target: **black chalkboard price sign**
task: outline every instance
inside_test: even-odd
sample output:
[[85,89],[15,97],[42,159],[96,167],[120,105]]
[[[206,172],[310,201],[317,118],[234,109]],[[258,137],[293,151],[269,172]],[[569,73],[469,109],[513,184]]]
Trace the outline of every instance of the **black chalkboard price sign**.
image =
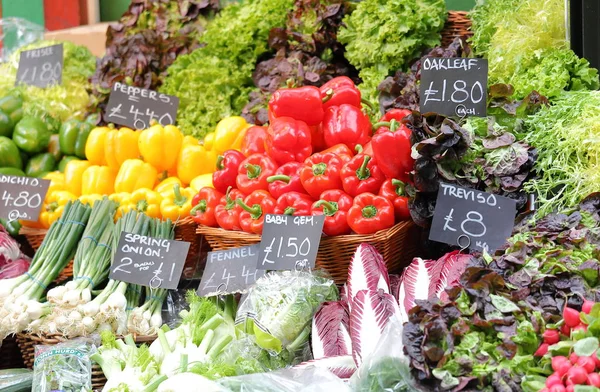
[[122,232],[109,274],[109,278],[134,284],[138,284],[152,288],[176,289],[179,282],[190,245],[188,242],[170,240],[145,236],[137,234]]
[[52,85],[58,85],[62,84],[63,59],[63,43],[51,46],[23,51],[21,52],[16,77],[15,85],[24,84],[35,86],[43,88]]
[[258,259],[257,269],[266,270],[297,270],[314,268],[323,228],[324,220],[324,215],[310,216],[296,216],[267,214],[265,218]]
[[179,102],[177,97],[156,92],[148,89],[131,86],[117,82],[113,85],[105,112],[105,121],[129,127],[133,129],[144,129],[149,127],[152,120],[164,126],[173,124],[175,123]]
[[485,250],[490,253],[501,247],[512,232],[516,211],[516,201],[505,197],[445,183],[440,183],[429,239],[431,240],[459,246],[463,248],[471,248],[481,251]]
[[462,117],[471,116],[486,117],[487,103],[487,93],[488,63],[486,59],[464,58],[446,58],[426,57],[421,64],[420,101],[420,109],[421,113],[433,112],[445,115]]
[[211,296],[222,294],[244,293],[249,286],[256,282],[257,279],[265,275],[266,271],[256,269],[259,249],[259,244],[255,245],[219,251],[208,252],[206,266],[197,292],[199,296]]
[[42,179],[17,176],[0,175],[0,217],[5,218],[9,221],[17,220],[36,221],[42,208],[42,205],[49,187],[51,181]]

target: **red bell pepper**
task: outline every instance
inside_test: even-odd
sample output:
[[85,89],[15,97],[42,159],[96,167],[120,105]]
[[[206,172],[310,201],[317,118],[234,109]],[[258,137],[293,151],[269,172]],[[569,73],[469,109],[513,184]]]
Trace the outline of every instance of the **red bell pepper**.
[[324,110],[332,106],[339,106],[343,104],[348,104],[356,107],[360,109],[361,107],[361,93],[350,78],[345,76],[340,76],[332,79],[320,87],[321,95],[323,99],[331,97],[323,103]]
[[411,141],[410,143],[411,132],[409,128],[392,118],[391,122],[380,122],[375,124],[376,132],[372,139],[372,145],[374,156],[384,174],[389,178],[398,178],[404,181],[409,180],[409,174],[413,169],[414,161],[411,155]]
[[274,198],[278,198],[283,194],[289,192],[297,192],[307,194],[301,183],[299,173],[304,164],[297,162],[290,162],[279,167],[276,172],[275,175],[268,177],[267,182],[269,183],[268,188],[269,192]]
[[386,198],[391,201],[394,207],[396,221],[402,221],[411,219],[410,212],[408,206],[409,199],[406,195],[405,190],[405,185],[402,181],[395,179],[388,179],[383,184],[378,195]]
[[344,144],[338,144],[326,149],[322,151],[322,153],[326,153],[330,152],[335,154],[339,157],[345,162],[349,161],[355,154],[354,153],[349,147]]
[[215,211],[216,207],[223,196],[223,194],[214,188],[204,187],[192,198],[192,205],[193,207],[190,213],[196,223],[199,224],[211,227],[217,227],[218,225],[215,216]]
[[400,122],[407,116],[413,113],[411,112],[413,111],[406,109],[391,109],[384,114],[379,121],[380,122],[390,122],[391,120],[395,120],[399,122]]
[[229,188],[226,194],[222,196],[219,202],[215,208],[215,218],[219,227],[224,228],[222,229],[233,231],[240,231],[241,227],[239,223],[239,215],[243,209],[236,203],[236,199],[240,198],[242,199],[246,197],[242,192],[236,189]]
[[370,119],[358,108],[354,106],[346,104],[339,106],[335,106],[327,108],[323,121],[323,129],[326,146],[331,147],[337,144],[346,144],[350,149],[354,150],[357,144],[364,145],[369,141],[372,129]]
[[285,88],[275,91],[271,97],[269,103],[269,112],[270,118],[285,117],[290,117],[296,120],[302,121],[310,126],[317,125],[323,121],[324,112],[321,94],[319,88],[312,86],[306,86],[298,88]]
[[258,153],[250,156],[241,163],[238,169],[238,174],[236,178],[236,182],[237,188],[245,194],[249,194],[256,190],[268,190],[268,185],[267,178],[273,175],[277,169],[277,165],[274,160],[267,156]]
[[313,155],[306,160],[304,165],[300,170],[300,179],[303,186],[307,193],[316,199],[325,191],[331,189],[342,189],[342,184],[340,174],[343,163],[342,159],[333,153],[318,153]]
[[311,136],[311,130],[304,122],[296,120],[290,117],[277,117],[270,125],[267,132],[267,138],[265,143],[266,153],[275,160],[276,163],[280,165],[293,161],[302,162],[311,155],[312,151]]
[[296,192],[289,192],[280,196],[277,200],[274,212],[276,214],[281,214],[297,216],[311,216],[311,207],[314,200],[307,194]]
[[240,165],[246,158],[242,153],[236,150],[228,150],[217,158],[216,170],[213,174],[213,187],[222,193],[225,193],[229,187],[236,187],[236,178],[238,174],[238,169]]
[[243,209],[239,215],[240,225],[243,231],[254,234],[262,234],[265,215],[273,213],[275,208],[276,201],[266,190],[257,190],[248,195],[243,201],[240,197],[235,202]]
[[331,236],[349,234],[351,230],[347,221],[347,214],[353,203],[353,199],[343,191],[335,189],[323,192],[320,196],[320,199],[313,204],[312,209],[312,215],[324,215],[325,217],[323,231],[326,235]]
[[267,128],[262,126],[252,126],[247,129],[241,144],[241,151],[245,156],[249,156],[256,153],[265,153],[265,142],[267,134]]
[[358,234],[370,234],[394,226],[394,209],[392,203],[387,199],[381,196],[377,196],[371,193],[364,193],[354,198],[353,204],[348,213],[348,223],[352,230]]
[[323,151],[326,147],[322,125],[320,124],[318,125],[308,127],[311,129],[311,137],[312,149],[313,153]]
[[354,197],[362,193],[368,192],[377,194],[386,178],[375,160],[371,156],[363,154],[359,154],[346,163],[345,163],[340,172],[343,188],[350,196]]

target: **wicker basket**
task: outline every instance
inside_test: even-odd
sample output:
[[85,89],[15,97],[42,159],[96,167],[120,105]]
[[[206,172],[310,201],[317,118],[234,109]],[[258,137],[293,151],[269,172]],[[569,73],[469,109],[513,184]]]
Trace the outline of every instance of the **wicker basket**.
[[[21,333],[16,334],[16,341],[22,357],[25,367],[32,369],[33,367],[35,356],[35,345],[54,345],[66,341],[68,339],[59,334],[51,335],[36,335]],[[106,383],[106,379],[100,367],[95,362],[92,366],[92,376],[91,378],[93,390],[101,390]],[[153,342],[157,336],[134,336],[134,339],[137,345]]]
[[20,230],[19,234],[24,235],[27,241],[34,251],[37,251],[41,245],[46,235],[48,230],[46,229],[31,228],[23,226]]
[[7,369],[23,368],[24,364],[21,355],[15,336],[9,336],[4,339],[1,343],[0,352],[0,370]]
[[198,255],[200,251],[200,240],[199,236],[196,232],[197,225],[191,216],[189,216],[175,223],[175,240],[189,242],[190,246],[184,266],[184,276],[186,271],[191,271],[195,270],[195,265],[198,259]]
[[468,17],[468,13],[463,11],[449,11],[447,20],[441,34],[442,36],[442,46],[446,46],[452,43],[456,37],[471,37],[474,33],[470,30],[472,22]]
[[[391,228],[369,235],[347,235],[327,237],[323,236],[320,243],[316,261],[316,267],[327,271],[338,285],[346,282],[348,275],[348,268],[351,260],[359,244],[365,242],[375,246],[383,256],[390,273],[398,272],[412,261],[420,252],[420,229],[412,221],[399,223]],[[204,226],[198,226],[197,232],[203,235],[213,250],[222,250],[255,244],[260,242],[261,236],[235,231],[228,231],[218,228],[212,228]]]

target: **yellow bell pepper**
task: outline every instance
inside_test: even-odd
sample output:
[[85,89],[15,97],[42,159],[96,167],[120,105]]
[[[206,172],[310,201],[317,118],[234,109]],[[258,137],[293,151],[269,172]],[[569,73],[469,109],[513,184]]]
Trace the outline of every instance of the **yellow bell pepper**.
[[88,161],[93,165],[105,166],[107,163],[105,155],[105,145],[107,133],[113,128],[107,127],[95,127],[90,133],[86,142],[85,151],[85,155]]
[[203,144],[205,148],[207,151],[211,151],[213,149],[215,137],[215,133],[213,132],[205,135],[203,142]]
[[70,192],[77,197],[82,194],[82,180],[83,174],[91,165],[90,161],[78,160],[71,160],[65,167],[64,173],[65,181],[65,190]]
[[188,136],[184,136],[182,143],[182,147],[188,145],[198,145],[200,144],[199,140],[192,136],[186,135]]
[[127,159],[121,166],[116,177],[115,184],[115,192],[127,192],[131,193],[136,190],[142,188],[153,189],[156,181],[157,171],[151,164],[146,163],[139,159]]
[[159,193],[149,189],[141,188],[132,193],[128,204],[122,208],[124,213],[130,210],[135,210],[144,213],[150,217],[155,218],[160,218],[161,216],[160,206],[163,198]]
[[183,136],[179,129],[172,125],[163,126],[156,124],[141,132],[138,139],[139,151],[144,161],[151,164],[159,172],[166,172],[175,167],[177,163],[177,159],[182,145]]
[[188,145],[183,147],[179,155],[177,165],[177,175],[184,184],[189,184],[193,179],[202,174],[211,173],[215,171],[216,167],[217,156],[214,151],[207,151],[204,146],[198,145]]
[[87,195],[83,195],[78,198],[81,203],[86,204],[93,206],[94,202],[98,200],[102,200],[104,196],[105,195],[99,194],[91,194]]
[[49,228],[53,222],[60,218],[63,212],[65,205],[71,200],[77,199],[75,195],[67,191],[59,191],[61,190],[52,192],[48,195],[46,203],[40,215],[40,219],[42,224],[45,228]]
[[181,218],[182,219],[189,215],[192,208],[192,199],[196,192],[191,188],[181,188],[177,183],[173,189],[173,193],[165,197],[164,197],[160,205],[160,211],[163,219],[171,219],[172,221],[176,221]]
[[129,159],[136,159],[140,156],[138,144],[139,133],[129,128],[124,127],[119,129],[112,129],[106,132],[104,147],[105,158],[108,166],[117,171],[124,162]]
[[85,170],[82,177],[82,195],[100,194],[101,195],[111,195],[114,191],[115,175],[115,171],[107,166],[100,166],[94,165]]
[[178,177],[170,177],[160,182],[153,190],[157,192],[163,196],[167,196],[173,192],[173,188],[175,184],[180,184],[178,185],[183,186],[182,182],[181,181]]
[[125,211],[124,212],[125,207],[129,204],[131,196],[131,194],[127,192],[122,192],[118,193],[109,194],[108,199],[118,204],[117,210],[115,215],[115,219],[116,219],[120,218]]
[[42,179],[50,180],[50,184],[47,192],[47,196],[51,194],[52,192],[60,190],[65,190],[65,174],[58,171],[54,171],[46,174]]
[[213,176],[212,172],[205,174],[199,175],[190,182],[190,188],[194,189],[197,192],[204,187],[207,187],[214,188],[212,180]]
[[219,155],[230,149],[240,150],[243,139],[246,131],[250,126],[242,116],[232,116],[223,119],[218,123],[214,132],[214,142],[211,150],[215,151]]

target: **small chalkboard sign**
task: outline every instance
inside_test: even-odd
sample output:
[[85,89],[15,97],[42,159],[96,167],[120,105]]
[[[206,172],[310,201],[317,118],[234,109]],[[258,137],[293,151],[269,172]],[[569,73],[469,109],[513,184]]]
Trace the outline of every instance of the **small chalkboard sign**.
[[463,248],[473,248],[480,251],[485,250],[490,253],[501,247],[512,232],[516,213],[516,201],[505,197],[445,183],[440,183],[429,239],[431,240],[459,246]]
[[137,234],[122,232],[119,241],[118,246],[111,267],[109,277],[112,279],[145,286],[156,289],[176,289],[179,282],[190,245],[188,242],[170,240],[145,236]]
[[17,176],[0,175],[0,192],[1,196],[0,203],[0,217],[6,218],[9,221],[18,220],[37,221],[42,208],[42,205],[49,187],[51,181],[42,179]]
[[179,102],[179,98],[174,96],[164,94],[148,89],[131,86],[117,82],[113,86],[105,112],[105,121],[129,127],[133,129],[145,129],[149,127],[152,120],[164,126],[174,124],[176,119]]
[[421,64],[420,99],[420,109],[421,113],[433,112],[445,115],[462,117],[471,116],[486,117],[487,103],[488,60],[484,59],[468,58],[448,58],[426,57]]
[[259,248],[259,244],[255,245],[219,251],[208,252],[206,266],[197,292],[199,296],[212,296],[222,294],[244,293],[248,287],[254,283],[259,278],[265,275],[265,270],[256,270]]
[[22,51],[20,55],[16,78],[15,85],[24,84],[35,86],[43,88],[52,85],[58,85],[62,84],[63,59],[63,44],[59,44],[35,49]]
[[321,238],[324,221],[324,215],[306,216],[276,215],[268,213],[265,218],[258,259],[257,269],[266,270],[298,270],[314,268]]

